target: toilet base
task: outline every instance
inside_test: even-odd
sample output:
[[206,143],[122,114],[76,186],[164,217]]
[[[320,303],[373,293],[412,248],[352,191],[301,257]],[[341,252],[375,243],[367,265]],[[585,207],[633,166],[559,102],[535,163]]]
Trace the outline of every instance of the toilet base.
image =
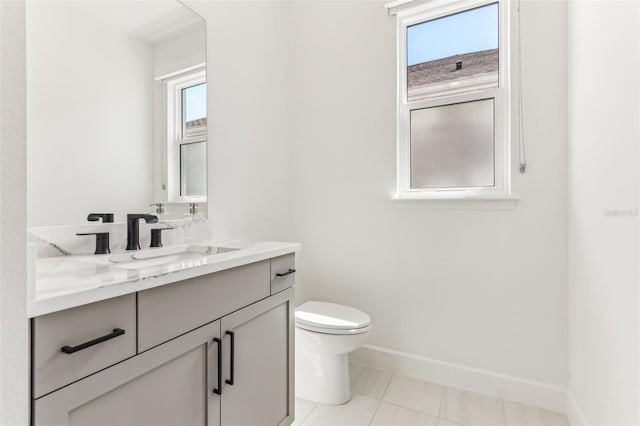
[[295,370],[295,393],[297,397],[318,403],[334,405],[343,404],[349,401],[351,397],[349,378],[348,354],[321,355],[313,353],[304,353],[296,349]]

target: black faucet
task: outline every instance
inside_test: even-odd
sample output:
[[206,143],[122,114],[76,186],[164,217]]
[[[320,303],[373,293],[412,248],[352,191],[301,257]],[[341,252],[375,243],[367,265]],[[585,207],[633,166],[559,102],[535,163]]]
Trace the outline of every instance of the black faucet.
[[127,214],[127,245],[126,250],[140,250],[139,239],[139,220],[144,219],[146,223],[157,223],[158,219],[157,216],[149,214]]

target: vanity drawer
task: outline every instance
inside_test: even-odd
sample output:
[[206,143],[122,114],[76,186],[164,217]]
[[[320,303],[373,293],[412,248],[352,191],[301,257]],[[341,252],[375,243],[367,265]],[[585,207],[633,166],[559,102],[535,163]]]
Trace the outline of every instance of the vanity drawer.
[[292,253],[271,259],[271,294],[274,294],[292,286],[295,284],[295,254]]
[[147,290],[138,293],[138,347],[140,352],[144,351],[253,303],[270,295],[270,260],[255,263],[210,274]]
[[33,343],[33,393],[36,398],[73,382],[132,356],[136,354],[136,306],[135,293],[37,317],[33,321],[32,333]]

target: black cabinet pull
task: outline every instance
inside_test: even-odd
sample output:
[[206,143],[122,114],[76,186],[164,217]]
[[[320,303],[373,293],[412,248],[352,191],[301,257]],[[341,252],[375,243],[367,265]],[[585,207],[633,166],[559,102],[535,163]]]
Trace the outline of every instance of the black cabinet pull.
[[103,342],[114,338],[121,335],[125,334],[125,330],[119,328],[115,328],[112,333],[100,337],[81,344],[73,347],[69,346],[63,346],[61,349],[62,353],[71,354]]
[[224,332],[230,336],[230,378],[225,380],[226,384],[233,385],[234,383],[234,332],[232,331],[228,331]]
[[294,269],[289,269],[287,272],[283,273],[276,273],[276,276],[281,277],[283,277],[296,272],[296,270]]
[[221,381],[222,377],[222,342],[220,338],[216,337],[212,340],[217,343],[217,388],[213,388],[213,393],[218,395],[222,395],[222,385]]

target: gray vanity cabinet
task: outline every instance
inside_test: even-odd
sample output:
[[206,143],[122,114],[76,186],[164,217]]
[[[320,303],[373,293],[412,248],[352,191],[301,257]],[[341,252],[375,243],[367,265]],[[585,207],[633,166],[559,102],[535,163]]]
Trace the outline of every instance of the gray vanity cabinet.
[[150,426],[169,425],[192,425],[215,426],[220,424],[220,397],[212,392],[217,380],[217,343],[212,340],[220,335],[220,321],[216,321],[132,358],[106,369],[34,401],[33,425],[103,425],[107,426],[124,425]]
[[[294,260],[292,256],[278,258],[274,265],[268,260],[120,297],[38,318],[34,322],[34,353],[34,360],[45,360],[33,365],[33,383],[42,383],[43,394],[33,387],[32,426],[66,425],[147,426],[290,425],[294,417],[294,297],[293,278]],[[100,333],[105,328],[124,327],[126,333],[79,350],[70,355],[59,355],[61,344],[81,342]],[[135,354],[135,337],[139,348]]]
[[247,307],[221,319],[221,330],[223,337],[223,376],[225,380],[221,397],[221,425],[269,425],[290,424],[293,420],[294,397],[293,392],[293,359],[294,355],[293,334],[294,296],[292,287],[258,303]]

